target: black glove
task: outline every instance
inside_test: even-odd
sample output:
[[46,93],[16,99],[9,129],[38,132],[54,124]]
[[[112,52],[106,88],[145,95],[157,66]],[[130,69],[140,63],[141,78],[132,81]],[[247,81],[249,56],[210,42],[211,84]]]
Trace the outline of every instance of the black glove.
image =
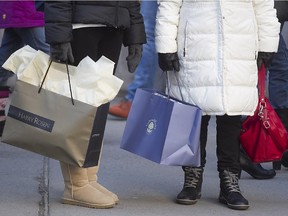
[[268,68],[272,61],[275,54],[274,52],[258,52],[257,65],[259,70],[261,66],[264,62],[265,67]]
[[135,71],[137,67],[140,62],[142,55],[142,49],[143,51],[142,45],[138,44],[133,44],[135,45],[130,45],[128,48],[128,53],[129,53],[126,59],[127,61],[128,71],[132,73],[135,72]]
[[74,58],[72,52],[72,50],[70,42],[66,42],[68,43],[51,44],[50,47],[50,54],[52,61],[59,62],[68,63],[73,64],[74,62]]
[[158,60],[160,68],[164,71],[174,71],[174,70],[178,72],[180,70],[180,66],[177,52],[173,53],[158,53]]

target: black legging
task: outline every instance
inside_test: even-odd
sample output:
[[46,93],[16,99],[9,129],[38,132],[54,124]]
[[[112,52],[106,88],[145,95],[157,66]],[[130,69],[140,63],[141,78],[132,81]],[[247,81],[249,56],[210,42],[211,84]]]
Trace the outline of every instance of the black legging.
[[[122,45],[123,37],[123,30],[113,28],[103,27],[95,27],[91,28],[81,28],[73,30],[73,40],[71,43],[74,60],[74,65],[77,66],[82,59],[88,56],[95,61],[96,61],[103,55],[115,63],[114,70],[114,74],[115,72],[116,66],[118,62]],[[101,118],[107,121],[107,117],[109,108],[109,102],[98,107],[96,117],[93,128],[97,127],[96,122],[98,122],[100,117]]]
[[[216,116],[216,124],[217,124],[216,128],[217,136],[216,141],[217,145],[218,171],[220,172],[224,170],[229,170],[235,173],[238,173],[240,168],[239,156],[240,152],[240,144],[239,140],[241,125],[241,116],[237,115],[238,116],[232,116],[225,115],[221,116]],[[206,145],[207,141],[208,125],[210,118],[211,117],[207,115],[202,117],[201,130],[200,138],[201,150],[201,166],[205,167],[206,161]]]
[[114,72],[119,59],[121,49],[123,40],[123,30],[107,27],[92,27],[90,28],[89,27],[85,28],[73,29],[73,40],[71,43],[74,59],[75,60],[74,65],[78,65],[81,60],[87,56],[96,61],[103,55],[115,63]]

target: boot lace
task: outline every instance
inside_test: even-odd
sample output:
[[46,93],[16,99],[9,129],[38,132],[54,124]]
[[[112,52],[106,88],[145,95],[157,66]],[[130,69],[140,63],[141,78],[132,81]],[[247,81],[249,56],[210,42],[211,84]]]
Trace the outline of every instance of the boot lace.
[[238,182],[238,174],[233,173],[226,170],[224,170],[223,174],[224,182],[227,187],[227,188],[229,191],[230,192],[236,192],[240,193],[240,190]]
[[186,167],[184,168],[185,174],[185,178],[184,187],[191,187],[196,188],[200,179],[201,175],[203,171],[202,168],[194,167]]

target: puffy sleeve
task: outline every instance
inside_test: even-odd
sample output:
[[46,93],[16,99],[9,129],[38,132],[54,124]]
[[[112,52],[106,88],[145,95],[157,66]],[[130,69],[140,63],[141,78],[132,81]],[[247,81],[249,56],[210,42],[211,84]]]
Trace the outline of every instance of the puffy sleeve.
[[45,1],[44,13],[45,15],[45,32],[46,42],[50,44],[69,42],[72,41],[73,36],[72,33],[72,15],[73,5],[72,1]]
[[285,23],[283,22],[288,21],[288,2],[287,0],[285,1],[274,0],[274,5],[277,12],[277,16],[280,23]]
[[132,44],[142,44],[146,43],[146,35],[144,26],[144,22],[143,17],[140,11],[140,3],[141,2],[133,0],[135,1],[129,1],[129,5],[130,23],[130,28],[126,29],[124,33],[124,37],[123,42],[124,46],[128,46]]
[[253,0],[253,4],[257,23],[258,27],[258,38],[259,50],[257,51],[268,52],[277,52],[278,44],[279,42],[280,24],[278,21],[276,14],[276,10],[274,8],[274,1],[272,0],[263,0],[261,1],[257,0]]
[[177,42],[176,42],[178,27],[179,22],[180,10],[182,4],[182,0],[158,0],[158,9],[156,17],[155,36],[155,41],[156,49],[158,53],[172,53],[177,52]]

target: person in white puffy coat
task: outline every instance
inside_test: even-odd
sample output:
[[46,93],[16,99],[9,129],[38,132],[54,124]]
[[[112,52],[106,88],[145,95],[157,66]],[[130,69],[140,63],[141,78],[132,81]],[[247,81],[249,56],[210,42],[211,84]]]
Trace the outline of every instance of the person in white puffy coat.
[[[257,81],[258,83],[257,67],[263,63],[267,67],[278,47],[280,26],[277,18],[273,0],[158,0],[159,5],[156,20],[155,37],[156,49],[158,53],[160,68],[164,71],[169,71],[170,87],[170,95],[181,99],[178,86],[180,86],[184,101],[197,105],[202,109],[203,113],[200,138],[201,148],[201,167],[183,167],[185,178],[183,189],[178,195],[176,201],[181,204],[195,204],[201,195],[201,191],[203,171],[206,161],[206,153],[207,129],[209,121],[211,115],[216,115],[217,131],[217,155],[218,161],[217,165],[220,179],[220,190],[219,201],[232,209],[243,210],[249,208],[249,202],[242,196],[238,182],[240,166],[239,161],[239,138],[241,126],[241,115],[253,115],[257,105],[258,98]],[[179,83],[175,80],[177,75]]]

